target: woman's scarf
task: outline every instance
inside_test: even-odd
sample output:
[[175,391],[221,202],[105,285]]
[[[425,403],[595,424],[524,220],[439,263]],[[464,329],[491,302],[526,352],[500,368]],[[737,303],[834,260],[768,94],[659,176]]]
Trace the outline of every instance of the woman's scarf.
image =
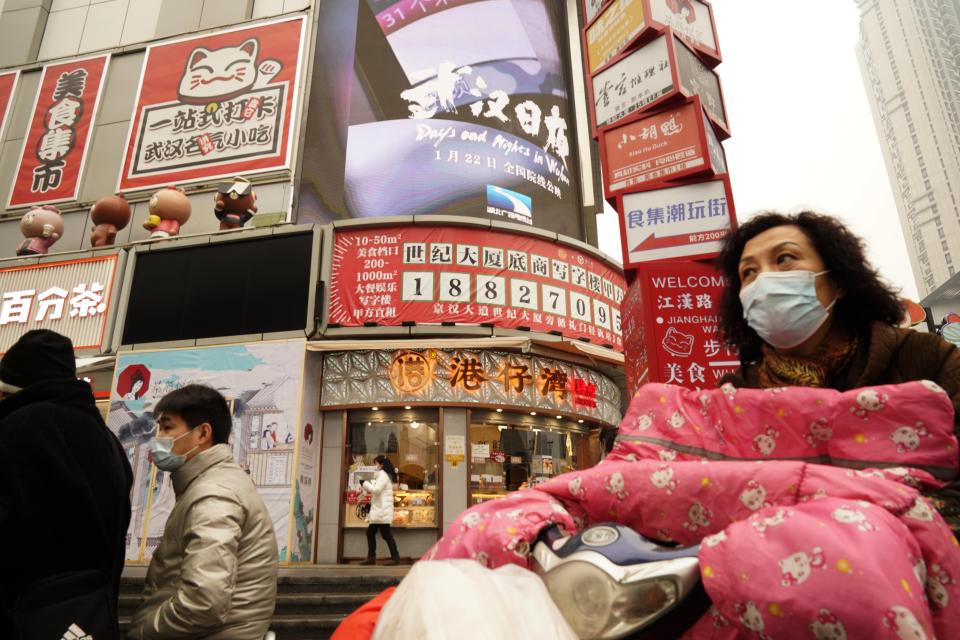
[[780,355],[765,342],[762,346],[763,358],[759,365],[759,377],[761,388],[771,388],[787,386],[827,387],[833,374],[844,369],[856,351],[859,341],[857,337],[840,330],[832,329],[815,352],[809,356],[797,357]]

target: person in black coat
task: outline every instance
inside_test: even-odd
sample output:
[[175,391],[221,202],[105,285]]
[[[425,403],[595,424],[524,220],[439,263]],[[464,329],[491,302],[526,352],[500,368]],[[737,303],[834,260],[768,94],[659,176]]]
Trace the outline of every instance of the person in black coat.
[[73,345],[68,338],[48,330],[33,330],[24,335],[0,360],[0,638],[16,638],[10,613],[17,599],[36,581],[60,573],[93,569],[104,573],[117,595],[125,554],[125,539],[131,514],[130,501],[132,470],[120,443],[104,423],[88,383],[77,379]]

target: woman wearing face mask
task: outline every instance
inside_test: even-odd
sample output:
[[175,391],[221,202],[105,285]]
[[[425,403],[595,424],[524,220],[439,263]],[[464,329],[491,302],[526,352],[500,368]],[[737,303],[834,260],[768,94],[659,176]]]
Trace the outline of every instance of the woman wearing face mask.
[[[936,335],[898,327],[905,313],[895,293],[881,281],[876,270],[866,260],[862,241],[832,217],[805,212],[796,215],[760,214],[742,225],[728,238],[718,262],[730,283],[720,302],[720,325],[727,342],[739,348],[741,367],[721,381],[744,387],[771,388],[786,386],[826,387],[839,390],[928,379],[945,389],[960,415],[960,350]],[[943,512],[955,523],[960,521],[960,490],[944,489],[949,504]]]
[[397,478],[396,471],[391,461],[383,455],[378,455],[374,460],[377,470],[375,477],[362,483],[362,487],[366,492],[371,494],[371,506],[368,518],[369,525],[367,530],[368,558],[360,564],[371,565],[376,564],[376,534],[378,530],[388,546],[392,558],[387,564],[399,564],[399,554],[391,528],[394,513],[393,496],[393,484]]

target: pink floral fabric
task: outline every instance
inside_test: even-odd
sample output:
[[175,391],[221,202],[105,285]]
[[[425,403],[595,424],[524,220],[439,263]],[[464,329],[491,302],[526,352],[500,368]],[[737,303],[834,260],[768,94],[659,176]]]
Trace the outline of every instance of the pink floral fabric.
[[[686,544],[701,543],[701,574],[714,606],[686,637],[698,640],[708,638],[960,638],[960,617],[946,613],[960,601],[960,548],[943,520],[911,484],[938,484],[957,471],[957,444],[952,434],[952,405],[939,388],[927,382],[843,392],[809,389],[766,391],[723,389],[698,393],[665,385],[646,385],[635,397],[621,427],[621,436],[612,455],[595,468],[565,474],[537,488],[513,493],[508,499],[480,504],[462,513],[424,558],[474,558],[489,568],[511,563],[528,567],[530,546],[543,526],[551,521],[572,532],[594,522],[619,521],[649,537]],[[810,459],[842,465],[809,464]],[[913,434],[898,430],[908,425]]]
[[952,424],[953,408],[950,398],[940,387],[928,380],[840,392],[826,389],[798,388],[764,390],[735,388],[729,384],[717,390],[692,392],[680,387],[660,384],[647,384],[637,392],[620,426],[618,442],[609,459],[717,460],[744,459],[768,460],[787,459],[858,468],[882,467],[895,469],[887,477],[911,477],[920,482],[940,485],[957,476],[960,460]]

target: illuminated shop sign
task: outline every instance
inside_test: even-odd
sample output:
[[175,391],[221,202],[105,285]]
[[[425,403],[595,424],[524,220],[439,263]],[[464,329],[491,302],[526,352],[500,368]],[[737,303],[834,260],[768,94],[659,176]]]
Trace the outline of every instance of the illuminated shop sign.
[[591,370],[552,359],[487,351],[444,351],[428,350],[360,351],[329,354],[325,356],[322,396],[323,406],[380,405],[407,402],[463,404],[480,404],[528,409],[543,409],[549,412],[583,416],[612,424],[619,421],[619,390],[610,379]]

